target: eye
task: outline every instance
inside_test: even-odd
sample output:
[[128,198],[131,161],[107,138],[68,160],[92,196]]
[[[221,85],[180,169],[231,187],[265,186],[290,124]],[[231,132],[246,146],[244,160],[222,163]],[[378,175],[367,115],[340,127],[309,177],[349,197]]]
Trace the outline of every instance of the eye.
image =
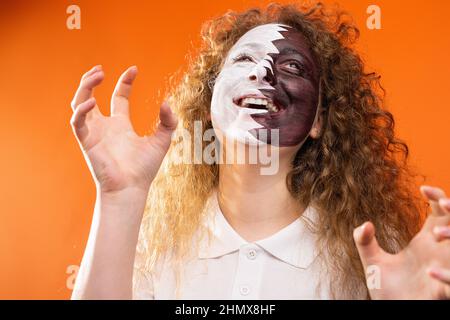
[[302,75],[304,73],[304,69],[302,65],[299,63],[295,61],[289,61],[284,64],[284,68],[287,72],[298,75]]
[[255,61],[253,57],[250,55],[245,53],[241,53],[243,54],[240,54],[236,57],[232,59],[234,63],[235,62],[253,62]]

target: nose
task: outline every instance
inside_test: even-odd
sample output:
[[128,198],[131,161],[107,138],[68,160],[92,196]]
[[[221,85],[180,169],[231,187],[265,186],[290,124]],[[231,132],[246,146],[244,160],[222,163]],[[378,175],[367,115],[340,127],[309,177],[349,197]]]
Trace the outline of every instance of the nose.
[[248,75],[249,80],[251,81],[255,81],[260,82],[264,81],[270,84],[271,85],[275,85],[276,81],[276,80],[271,68],[264,65],[263,63],[259,62],[252,69]]

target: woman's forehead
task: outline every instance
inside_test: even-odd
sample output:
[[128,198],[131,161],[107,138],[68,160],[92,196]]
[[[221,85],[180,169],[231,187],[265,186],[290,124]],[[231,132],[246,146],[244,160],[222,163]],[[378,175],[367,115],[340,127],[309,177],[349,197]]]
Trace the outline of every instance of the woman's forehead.
[[274,23],[260,25],[248,31],[235,43],[234,47],[250,46],[268,46],[273,45],[273,41],[281,39],[284,39],[283,35],[279,32],[283,31],[287,31],[290,27],[286,25]]
[[231,49],[230,53],[247,49],[253,52],[262,52],[274,54],[278,54],[280,49],[283,47],[290,46],[295,48],[310,57],[310,49],[304,36],[302,33],[288,25],[277,23],[270,23],[257,26],[251,29],[238,39]]

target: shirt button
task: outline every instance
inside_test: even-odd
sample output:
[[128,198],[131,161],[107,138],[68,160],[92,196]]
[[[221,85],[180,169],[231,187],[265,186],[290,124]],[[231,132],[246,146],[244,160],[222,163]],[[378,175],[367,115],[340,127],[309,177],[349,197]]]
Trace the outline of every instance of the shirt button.
[[257,251],[253,249],[250,249],[247,253],[248,260],[249,259],[253,260],[255,259],[257,255]]
[[241,295],[248,295],[250,292],[250,288],[247,286],[244,285],[240,287],[240,291]]

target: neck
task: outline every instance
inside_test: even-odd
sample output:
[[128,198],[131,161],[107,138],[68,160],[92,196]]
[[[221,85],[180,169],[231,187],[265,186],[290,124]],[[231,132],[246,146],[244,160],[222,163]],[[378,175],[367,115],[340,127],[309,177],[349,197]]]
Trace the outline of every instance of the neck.
[[247,241],[251,242],[266,238],[280,230],[294,221],[302,214],[305,208],[296,201],[287,189],[286,180],[287,175],[291,168],[291,157],[284,157],[280,154],[279,169],[274,175],[261,175],[261,166],[250,164],[221,164],[219,170],[218,202],[222,212],[228,222],[239,235]]

